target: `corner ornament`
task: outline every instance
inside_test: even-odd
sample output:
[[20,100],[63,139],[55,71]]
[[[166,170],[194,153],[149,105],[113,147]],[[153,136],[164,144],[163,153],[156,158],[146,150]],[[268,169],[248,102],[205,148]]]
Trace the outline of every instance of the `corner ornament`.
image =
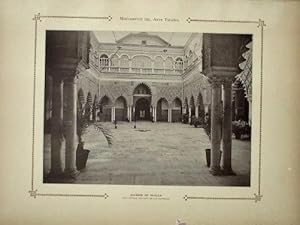
[[29,191],[28,191],[31,197],[32,197],[36,198],[37,194],[37,190],[31,190]]
[[258,201],[262,201],[261,200],[263,196],[264,195],[254,193],[254,200],[256,204]]
[[259,19],[257,27],[263,27],[267,25],[265,23],[264,20]]
[[40,13],[36,14],[35,14],[33,18],[33,20],[37,21],[41,21],[39,22],[43,21],[41,20],[41,16]]

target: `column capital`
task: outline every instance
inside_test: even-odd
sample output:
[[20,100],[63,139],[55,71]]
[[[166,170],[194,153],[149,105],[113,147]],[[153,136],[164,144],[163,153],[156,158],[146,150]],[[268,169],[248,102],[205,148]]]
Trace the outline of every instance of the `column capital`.
[[223,83],[224,88],[232,88],[232,84],[234,79],[232,78],[226,78],[222,80],[222,85]]
[[64,78],[64,83],[75,84],[76,84],[78,79],[77,80],[77,76],[69,76]]
[[213,88],[217,88],[221,86],[222,84],[222,79],[218,77],[211,77],[209,80],[210,84],[211,82],[211,87]]

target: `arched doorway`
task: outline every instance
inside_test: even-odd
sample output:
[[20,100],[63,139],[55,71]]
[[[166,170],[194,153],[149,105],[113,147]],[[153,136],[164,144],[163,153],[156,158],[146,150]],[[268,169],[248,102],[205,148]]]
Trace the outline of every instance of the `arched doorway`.
[[157,106],[157,121],[162,121],[167,122],[168,120],[168,103],[166,99],[164,98],[162,98],[158,101]]
[[150,120],[150,101],[148,99],[144,98],[140,98],[136,101],[135,108],[135,116],[136,120]]
[[182,112],[182,105],[181,101],[178,97],[176,98],[175,98],[173,102],[172,113],[172,122],[181,122]]
[[204,120],[205,112],[203,101],[203,97],[201,93],[200,91],[197,99],[198,114],[198,118],[202,119],[203,120]]
[[115,120],[118,121],[126,121],[127,117],[127,106],[126,99],[122,96],[120,96],[120,97],[116,99],[115,106]]
[[100,121],[103,122],[111,121],[111,107],[112,103],[110,99],[106,96],[102,97],[102,98],[100,102]]
[[191,116],[195,116],[195,103],[194,98],[192,95],[190,99],[190,104],[189,104],[191,108]]
[[150,108],[151,102],[151,92],[150,88],[146,85],[142,83],[141,82],[134,90],[133,94],[133,98],[135,109],[133,116],[134,114],[134,120],[148,120],[150,121],[152,119],[151,114]]

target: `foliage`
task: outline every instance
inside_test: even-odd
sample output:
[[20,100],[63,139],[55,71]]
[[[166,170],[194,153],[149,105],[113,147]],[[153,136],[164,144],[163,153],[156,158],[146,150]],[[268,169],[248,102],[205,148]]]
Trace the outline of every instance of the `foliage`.
[[[83,143],[83,135],[87,132],[87,128],[92,124],[93,124],[89,119],[89,114],[85,114],[84,111],[84,109],[79,109],[77,115],[77,133],[79,145],[81,143]],[[107,141],[109,146],[111,146],[113,142],[113,137],[111,132],[110,129],[107,128],[103,126],[104,125],[99,123],[95,124],[94,122],[94,127],[97,131],[102,132]]]
[[196,127],[200,126],[204,126],[204,119],[201,117],[195,118],[197,117],[193,118],[192,124]]
[[189,118],[188,114],[184,114],[183,116],[182,114],[182,121],[184,124],[188,123],[188,118]]
[[248,135],[250,138],[251,132],[251,128],[249,124],[246,121],[240,120],[236,121],[233,121],[232,124],[232,131],[235,135],[236,139],[240,139],[241,137],[241,135]]
[[109,146],[111,146],[113,143],[113,136],[110,129],[109,129],[105,127],[101,124],[97,123],[98,124],[94,124],[94,126],[97,131],[101,131],[105,137],[107,141]]

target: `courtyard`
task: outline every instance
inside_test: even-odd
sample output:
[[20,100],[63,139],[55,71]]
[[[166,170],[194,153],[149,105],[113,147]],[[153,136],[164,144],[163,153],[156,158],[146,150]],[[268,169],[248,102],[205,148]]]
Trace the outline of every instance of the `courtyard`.
[[[87,184],[104,184],[127,185],[171,185],[194,186],[250,186],[250,165],[251,155],[250,146],[251,142],[246,140],[237,140],[233,137],[232,146],[232,167],[236,175],[234,176],[212,176],[206,164],[205,148],[210,148],[210,141],[203,128],[196,128],[188,124],[176,123],[167,123],[161,122],[157,123],[138,121],[134,129],[134,123],[123,122],[119,122],[116,130],[114,124],[109,122],[100,123],[104,126],[110,129],[113,135],[113,145],[109,146],[103,134],[95,129],[93,125],[89,126],[84,136],[85,146],[84,148],[90,150],[86,167],[75,180],[65,180],[64,182]],[[44,175],[50,170],[50,135],[45,135],[44,150]]]

